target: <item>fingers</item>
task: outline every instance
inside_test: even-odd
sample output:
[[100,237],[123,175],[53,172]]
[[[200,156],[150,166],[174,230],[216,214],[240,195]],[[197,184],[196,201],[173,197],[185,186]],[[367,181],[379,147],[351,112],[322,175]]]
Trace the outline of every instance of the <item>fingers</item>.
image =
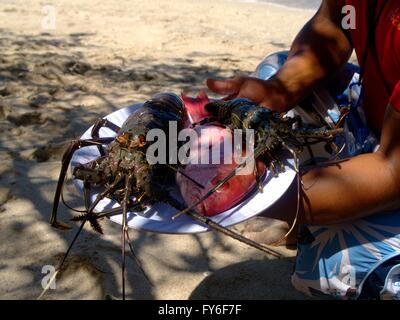
[[261,102],[266,94],[264,86],[264,81],[257,79],[249,77],[237,77],[230,80],[221,80],[207,79],[207,85],[210,90],[218,94],[227,95],[223,100],[230,100],[237,97],[247,98],[256,102]]
[[282,93],[278,91],[275,85],[272,85],[266,81],[252,77],[237,77],[230,80],[221,80],[207,79],[207,85],[210,90],[218,94],[225,95],[224,101],[236,98],[246,98],[264,107],[277,111],[283,110],[285,107],[285,97]]
[[243,78],[238,77],[231,80],[222,80],[208,79],[207,81],[207,85],[210,90],[218,94],[227,95],[234,95],[238,93],[240,89],[243,82]]
[[254,78],[248,77],[242,84],[239,92],[237,95],[238,98],[245,98],[249,99],[254,102],[265,107],[269,107],[270,102],[271,98],[275,93],[266,87],[266,82],[262,80]]
[[233,93],[235,94],[231,94],[227,96],[226,96],[223,98],[221,99],[224,101],[229,101],[234,99],[238,97],[238,93]]

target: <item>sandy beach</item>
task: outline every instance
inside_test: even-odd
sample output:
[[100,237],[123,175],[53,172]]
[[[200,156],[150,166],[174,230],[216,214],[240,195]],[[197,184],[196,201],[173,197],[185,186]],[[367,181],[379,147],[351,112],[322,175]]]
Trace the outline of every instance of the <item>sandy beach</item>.
[[[62,155],[67,141],[78,137],[98,118],[133,103],[143,101],[160,92],[186,92],[192,95],[205,88],[205,80],[210,77],[224,78],[253,72],[263,57],[275,51],[287,49],[297,33],[314,11],[280,7],[276,5],[216,0],[184,0],[56,1],[2,0],[0,4],[0,299],[34,299],[41,293],[42,269],[44,265],[55,265],[65,251],[77,228],[64,232],[51,228],[48,223]],[[278,249],[285,257],[276,260],[240,243],[215,233],[175,236],[130,230],[134,248],[154,286],[148,284],[133,259],[127,261],[127,294],[129,299],[305,299],[291,285],[290,276],[296,251],[285,248]],[[75,246],[57,283],[57,289],[48,291],[44,299],[104,299],[106,295],[121,297],[120,267],[120,226],[105,219],[102,223],[105,235],[100,236],[87,227]],[[70,181],[65,191],[67,201],[78,206],[83,203]],[[61,205],[60,214],[65,221],[72,216],[72,212]]]

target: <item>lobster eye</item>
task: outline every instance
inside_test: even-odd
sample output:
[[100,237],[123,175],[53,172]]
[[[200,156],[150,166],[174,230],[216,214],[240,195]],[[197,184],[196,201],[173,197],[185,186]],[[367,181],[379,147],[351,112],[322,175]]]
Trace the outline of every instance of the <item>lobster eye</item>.
[[138,138],[141,143],[142,143],[146,142],[146,137],[143,135],[139,135],[139,137]]
[[120,143],[124,144],[128,142],[130,138],[130,134],[127,132],[125,132],[121,135],[117,136],[116,140]]
[[132,148],[137,148],[137,147],[141,148],[145,146],[147,142],[146,139],[146,137],[142,134],[135,136],[130,140],[129,141],[129,147]]

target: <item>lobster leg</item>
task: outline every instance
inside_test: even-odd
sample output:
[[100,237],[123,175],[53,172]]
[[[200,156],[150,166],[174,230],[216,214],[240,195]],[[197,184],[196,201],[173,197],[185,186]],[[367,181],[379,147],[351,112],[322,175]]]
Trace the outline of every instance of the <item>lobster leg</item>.
[[300,153],[296,150],[287,145],[286,143],[282,141],[282,146],[286,149],[293,155],[294,161],[294,168],[297,174],[299,174],[300,169],[299,164],[299,158],[298,153]]
[[[96,231],[101,234],[103,234],[102,228],[97,220],[98,219],[94,219],[91,217],[89,217],[89,212],[91,211],[90,206],[91,208],[90,201],[90,182],[89,184],[86,180],[84,183],[84,191],[85,207],[87,211],[86,215],[88,220],[89,220],[91,227]],[[95,206],[92,208],[95,208],[96,204]]]
[[[121,206],[116,208],[110,209],[99,212],[97,212],[94,214],[93,215],[93,219],[95,219],[99,220],[104,218],[105,217],[109,218],[113,216],[120,215],[122,210]],[[85,215],[80,215],[71,219],[71,221],[75,221],[75,222],[83,220]],[[128,208],[132,208],[134,211],[135,209],[140,206],[134,205],[129,205]],[[88,211],[81,211],[85,213]]]
[[[112,184],[103,192],[99,194],[98,194],[94,202],[90,205],[89,209],[87,209],[87,213],[82,216],[78,217],[78,219],[71,219],[74,220],[89,221],[91,225],[92,228],[96,231],[101,234],[103,234],[102,229],[97,220],[97,213],[93,212],[98,203],[107,196],[113,192],[123,178],[119,175],[118,175]],[[88,207],[88,205],[90,197],[90,193],[88,188],[85,188],[85,194],[84,192],[85,200],[85,206]]]
[[281,172],[285,172],[285,166],[282,161],[275,156],[272,152],[267,151],[266,154],[268,162],[266,160],[266,163],[269,163],[269,169],[274,177],[277,177]]
[[107,144],[113,141],[115,138],[95,138],[97,139],[81,140],[73,141],[68,148],[64,154],[62,160],[62,164],[55,194],[50,222],[50,224],[54,227],[65,230],[71,228],[67,224],[57,221],[57,212],[59,204],[60,198],[61,193],[65,179],[66,174],[72,157],[75,151],[83,147],[97,145]]
[[[122,211],[126,210],[126,212],[129,207],[130,208],[134,209],[136,207],[141,206],[141,204],[136,202],[137,203],[130,204],[129,201],[129,197],[128,195],[126,204],[126,208],[125,210],[124,201],[121,206],[121,207],[104,211],[99,213],[95,213],[92,217],[91,222],[95,219],[97,220],[102,218],[107,217],[113,216],[122,214],[121,213],[121,208],[122,206]],[[153,286],[153,285],[150,279],[144,270],[142,265],[140,261],[136,255],[131,244],[131,240],[130,240],[128,228],[123,228],[125,233],[127,242],[132,255],[135,261],[138,265],[144,276],[150,285]],[[86,217],[82,216],[81,216],[76,218],[74,221],[77,221],[82,220]],[[126,224],[127,219],[126,218],[126,213],[123,212],[123,218],[126,221],[122,224]],[[87,209],[88,211],[91,209]]]
[[118,176],[112,184],[103,192],[98,195],[97,196],[95,200],[92,204],[90,204],[89,189],[85,189],[84,195],[85,199],[85,206],[88,210],[83,219],[80,227],[65,255],[60,265],[60,269],[65,260],[69,252],[84,226],[86,222],[91,220],[93,217],[93,212],[98,203],[107,196],[112,193],[121,180],[121,176]]
[[[91,132],[91,136],[96,139],[99,138],[99,132],[102,127],[106,127],[112,130],[117,133],[120,129],[120,127],[116,125],[112,122],[107,119],[103,118],[99,118],[94,125]],[[103,147],[101,146],[103,145],[98,145],[98,149],[101,156],[105,156],[105,152]]]
[[102,193],[98,195],[95,201],[90,205],[90,200],[87,190],[84,194],[85,200],[85,207],[88,208],[88,213],[84,216],[80,226],[78,230],[70,244],[66,252],[58,265],[55,272],[45,288],[37,299],[39,301],[48,290],[63,266],[72,248],[79,236],[86,222],[90,219],[94,209],[101,200],[112,192],[115,187],[120,181],[121,177],[117,177],[114,183]]

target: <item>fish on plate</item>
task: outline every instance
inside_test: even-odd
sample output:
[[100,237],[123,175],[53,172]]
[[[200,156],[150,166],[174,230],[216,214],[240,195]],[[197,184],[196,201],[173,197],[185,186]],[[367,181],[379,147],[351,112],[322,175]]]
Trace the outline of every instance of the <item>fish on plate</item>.
[[[191,206],[195,204],[202,198],[222,180],[228,176],[238,165],[234,152],[229,152],[229,149],[224,147],[226,142],[230,141],[232,146],[232,131],[216,123],[208,123],[194,128],[197,134],[198,140],[190,142],[190,157],[189,161],[181,171],[183,174],[177,174],[176,181],[182,196],[187,206]],[[196,207],[196,211],[203,215],[211,217],[224,212],[234,207],[242,202],[257,186],[257,175],[261,177],[265,175],[266,171],[266,165],[262,162],[257,160],[257,170],[251,170],[237,175],[224,184],[223,186]],[[201,92],[197,98],[182,96],[187,111],[192,123],[196,123],[210,116],[204,106],[210,102],[205,92]],[[198,184],[185,177],[185,175],[195,180]],[[242,158],[246,158],[246,153],[243,151]],[[248,165],[254,167],[254,162]]]

